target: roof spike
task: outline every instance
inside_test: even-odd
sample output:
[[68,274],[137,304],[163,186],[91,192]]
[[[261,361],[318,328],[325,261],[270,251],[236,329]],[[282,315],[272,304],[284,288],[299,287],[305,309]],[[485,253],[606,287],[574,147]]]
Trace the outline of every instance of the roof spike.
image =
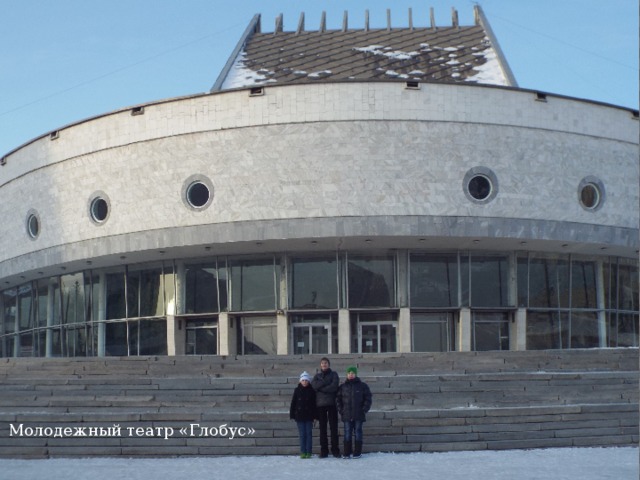
[[437,29],[435,21],[435,17],[434,8],[432,7],[430,7],[430,23],[432,31]]
[[390,9],[387,9],[387,31],[391,31],[391,13]]
[[298,26],[296,31],[296,35],[297,35],[303,32],[305,27],[305,16],[304,12],[301,12],[299,19]]
[[278,33],[279,32],[283,32],[283,14],[281,13],[276,17],[275,24],[274,35]]
[[474,7],[481,26],[485,31],[494,50],[501,68],[507,80],[507,86],[518,87],[517,82],[508,64],[496,37],[480,5],[476,4]]
[[413,31],[413,25],[412,12],[412,8],[409,8],[408,10],[408,14],[409,30],[412,31]]
[[324,10],[321,15],[320,26],[319,28],[319,32],[325,32],[326,30],[326,13]]
[[345,32],[348,30],[348,12],[349,11],[345,10],[343,16],[343,20],[342,31]]
[[365,10],[365,18],[364,27],[364,31],[369,31],[369,9]]
[[261,15],[256,13],[248,25],[228,60],[215,82],[210,91],[214,92],[222,90],[222,86],[232,67],[236,59],[245,46],[250,40],[255,33],[260,33]]
[[454,6],[453,8],[452,6],[452,26],[456,28],[459,28],[458,15],[458,13]]

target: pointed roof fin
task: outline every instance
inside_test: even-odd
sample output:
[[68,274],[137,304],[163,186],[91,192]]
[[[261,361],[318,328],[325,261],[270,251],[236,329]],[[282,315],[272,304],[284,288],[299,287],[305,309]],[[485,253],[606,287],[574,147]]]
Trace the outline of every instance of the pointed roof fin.
[[480,5],[474,5],[474,15],[478,23],[484,30],[491,43],[492,47],[496,53],[497,59],[509,86],[518,87],[518,85],[514,75],[509,66],[496,37]]
[[244,47],[255,33],[260,33],[261,29],[261,15],[256,13],[250,22],[230,56],[211,89],[210,92],[220,91],[223,84],[236,59]]

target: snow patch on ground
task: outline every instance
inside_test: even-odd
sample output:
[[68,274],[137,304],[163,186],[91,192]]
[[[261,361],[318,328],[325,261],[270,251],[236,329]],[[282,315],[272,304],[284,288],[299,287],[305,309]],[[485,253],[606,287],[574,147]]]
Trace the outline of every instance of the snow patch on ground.
[[615,480],[638,479],[638,447],[618,448],[580,448],[430,453],[367,453],[359,460],[325,459],[314,458],[305,460],[292,456],[203,457],[165,459],[96,458],[32,460],[0,459],[0,470],[3,478],[14,480],[31,480],[37,478],[52,480],[65,480],[82,477],[84,471],[93,480],[110,480],[124,478],[131,480],[146,480],[150,478],[180,480],[191,480],[199,478],[213,478],[241,480],[247,479],[312,480],[348,480],[366,477],[371,478],[412,480],[435,479],[458,480],[538,480],[542,479],[565,480]]

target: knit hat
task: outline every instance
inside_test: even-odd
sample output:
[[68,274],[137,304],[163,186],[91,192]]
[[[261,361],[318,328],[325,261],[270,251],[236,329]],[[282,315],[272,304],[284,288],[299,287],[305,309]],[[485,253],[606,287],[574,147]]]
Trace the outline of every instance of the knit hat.
[[348,368],[347,366],[346,372],[347,374],[352,373],[354,373],[357,377],[357,367],[355,366],[349,366]]
[[300,381],[305,380],[311,382],[312,379],[310,375],[305,371],[303,371],[299,379]]

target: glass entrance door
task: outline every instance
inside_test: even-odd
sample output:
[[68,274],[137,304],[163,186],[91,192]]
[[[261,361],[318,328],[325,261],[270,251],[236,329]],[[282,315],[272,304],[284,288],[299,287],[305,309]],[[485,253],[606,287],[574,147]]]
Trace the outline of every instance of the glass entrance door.
[[384,353],[397,351],[397,322],[359,322],[358,341],[359,349],[358,353]]
[[509,314],[504,312],[472,312],[473,330],[473,351],[509,350],[510,346],[509,327]]
[[293,346],[292,350],[293,354],[332,354],[330,346],[330,323],[322,324],[306,324],[295,324],[292,326],[293,334],[292,333]]
[[217,355],[218,349],[218,335],[217,322],[204,320],[190,320],[186,322],[186,355]]
[[277,355],[277,322],[275,316],[271,317],[241,317],[241,351],[243,355],[250,354],[258,354]]

